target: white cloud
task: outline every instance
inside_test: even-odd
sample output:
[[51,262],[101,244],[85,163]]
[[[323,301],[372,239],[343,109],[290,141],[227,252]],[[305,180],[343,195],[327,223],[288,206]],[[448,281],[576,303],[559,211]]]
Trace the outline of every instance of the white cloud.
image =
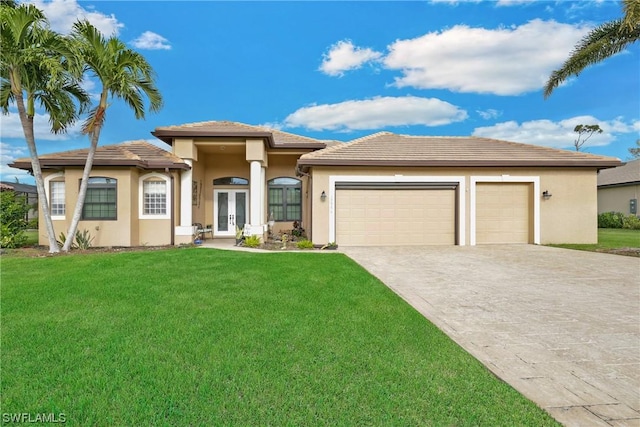
[[48,19],[53,30],[63,33],[71,33],[72,25],[78,20],[87,20],[106,36],[118,35],[120,30],[125,25],[118,21],[114,14],[109,15],[93,10],[86,9],[79,5],[76,0],[54,0],[50,1],[36,0],[29,1],[42,10]]
[[282,123],[274,122],[266,122],[262,124],[257,125],[268,129],[278,130],[282,130],[284,126],[283,125]]
[[133,46],[140,49],[155,50],[170,50],[171,46],[168,40],[162,36],[156,33],[149,31],[145,31],[143,34],[131,42]]
[[572,148],[577,135],[573,130],[577,124],[593,125],[597,123],[604,132],[600,134],[594,134],[586,143],[584,148],[608,145],[616,139],[616,135],[637,132],[640,128],[640,121],[627,123],[621,118],[606,121],[600,120],[592,116],[577,116],[568,119],[556,122],[547,119],[535,120],[519,123],[515,121],[502,122],[489,127],[479,127],[474,130],[473,135],[478,136],[557,148]]
[[539,2],[539,0],[498,0],[497,2],[497,6],[511,6],[523,4],[527,4],[537,2]]
[[502,115],[502,111],[500,111],[493,109],[488,109],[486,110],[477,110],[477,112],[483,119],[488,120],[494,118],[496,118]]
[[360,68],[364,63],[376,60],[380,58],[382,54],[369,48],[362,48],[354,46],[350,40],[344,40],[338,42],[331,46],[328,53],[323,55],[323,62],[318,69],[324,73],[333,76],[341,76],[346,71]]
[[[41,140],[47,140],[54,141],[67,140],[81,133],[81,123],[77,122],[73,125],[69,127],[67,133],[59,134],[52,134],[49,122],[49,115],[37,113],[34,117],[34,132],[36,141]],[[17,138],[24,139],[24,134],[18,113],[10,110],[9,114],[0,116],[0,135],[4,138]]]
[[315,105],[302,108],[289,115],[285,120],[285,127],[304,127],[311,130],[337,130],[342,131],[376,129],[393,126],[404,126],[413,125],[434,126],[443,125],[464,120],[468,117],[467,112],[447,102],[434,98],[423,98],[411,96],[403,97],[379,97],[363,100],[352,100],[334,104]]
[[31,181],[34,179],[26,171],[9,167],[8,164],[13,162],[18,158],[28,157],[27,149],[20,147],[16,147],[8,143],[0,142],[0,177],[2,181],[15,182],[16,177],[23,183]]
[[576,44],[590,28],[586,26],[565,24],[537,19],[520,26],[494,29],[474,28],[464,25],[458,25],[441,32],[432,32],[416,38],[396,41],[388,47],[390,53],[382,60],[387,68],[401,70],[403,76],[395,78],[395,85],[402,87],[409,86],[422,89],[445,89],[467,93],[488,93],[500,95],[516,95],[541,89],[552,70],[561,65]]

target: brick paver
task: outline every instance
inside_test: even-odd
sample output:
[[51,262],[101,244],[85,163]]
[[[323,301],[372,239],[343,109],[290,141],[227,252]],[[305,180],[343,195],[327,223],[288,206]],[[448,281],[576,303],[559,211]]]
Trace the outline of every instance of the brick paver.
[[528,245],[466,247],[397,247],[339,248],[381,280],[497,375],[546,410],[559,421],[568,426],[640,426],[640,258]]

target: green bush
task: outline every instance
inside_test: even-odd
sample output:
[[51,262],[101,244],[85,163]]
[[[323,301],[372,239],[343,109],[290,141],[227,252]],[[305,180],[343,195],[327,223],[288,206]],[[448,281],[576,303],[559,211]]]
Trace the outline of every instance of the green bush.
[[13,248],[21,246],[26,242],[27,238],[24,233],[26,226],[25,218],[29,208],[23,196],[16,196],[15,192],[11,191],[0,191],[0,247],[5,248]]
[[617,212],[606,212],[598,215],[598,228],[623,228],[623,220],[625,216],[623,213]]
[[313,244],[310,240],[304,239],[297,242],[296,245],[298,249],[313,249],[314,245]]
[[640,218],[632,214],[631,214],[624,217],[623,222],[622,228],[627,229],[636,230],[640,230]]
[[256,248],[260,246],[261,245],[261,241],[259,236],[257,235],[251,235],[253,236],[248,236],[244,238],[244,246],[252,248]]
[[[81,231],[77,231],[75,237],[75,243],[72,243],[71,248],[85,250],[90,248],[94,239],[90,234],[88,230],[83,230]],[[61,232],[57,241],[59,246],[61,247],[65,244],[67,237],[64,232]]]

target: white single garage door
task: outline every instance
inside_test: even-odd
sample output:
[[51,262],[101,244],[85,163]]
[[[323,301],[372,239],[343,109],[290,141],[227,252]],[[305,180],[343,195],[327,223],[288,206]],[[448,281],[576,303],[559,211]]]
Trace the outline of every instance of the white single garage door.
[[337,187],[336,192],[336,243],[343,246],[402,245],[456,245],[456,187],[448,188],[421,189],[391,188],[378,189],[372,188],[354,189]]
[[476,244],[532,243],[532,183],[478,183],[476,189]]

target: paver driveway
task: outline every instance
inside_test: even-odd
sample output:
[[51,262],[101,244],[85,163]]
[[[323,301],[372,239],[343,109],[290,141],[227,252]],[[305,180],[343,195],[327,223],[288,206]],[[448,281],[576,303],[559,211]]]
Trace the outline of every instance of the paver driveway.
[[380,279],[501,378],[546,410],[559,421],[568,426],[640,426],[640,259],[636,258],[529,245],[450,247],[395,247],[339,248]]

